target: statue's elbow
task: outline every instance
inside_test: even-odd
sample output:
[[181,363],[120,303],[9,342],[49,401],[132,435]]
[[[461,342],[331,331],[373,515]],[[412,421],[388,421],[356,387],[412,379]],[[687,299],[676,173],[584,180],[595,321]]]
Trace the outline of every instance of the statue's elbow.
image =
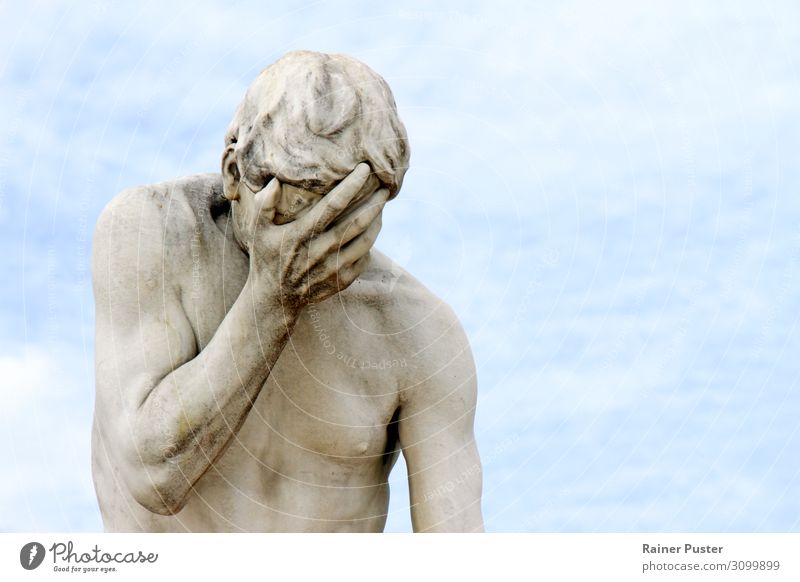
[[166,466],[154,467],[140,467],[126,470],[126,484],[133,499],[140,505],[152,513],[165,516],[173,516],[179,513],[185,506],[188,500],[189,488],[182,482],[186,479],[173,467]]
[[153,490],[138,495],[134,497],[140,505],[152,513],[164,516],[173,516],[178,514],[184,507],[186,503],[185,497],[170,496],[170,492],[165,491]]

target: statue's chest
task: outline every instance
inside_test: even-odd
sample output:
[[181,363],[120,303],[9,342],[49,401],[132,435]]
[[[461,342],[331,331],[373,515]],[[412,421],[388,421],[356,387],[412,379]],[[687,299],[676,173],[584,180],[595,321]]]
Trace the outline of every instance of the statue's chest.
[[314,326],[310,317],[304,317],[297,327],[275,366],[250,415],[257,417],[274,440],[269,444],[292,448],[345,461],[369,458],[378,459],[395,444],[390,442],[395,428],[389,425],[398,406],[397,384],[391,371],[379,372],[358,359],[354,354],[363,353],[361,341],[343,334],[327,333],[319,326]]
[[[397,428],[389,425],[399,405],[398,378],[403,371],[403,363],[391,360],[392,351],[387,338],[364,329],[354,319],[353,314],[370,317],[369,307],[353,301],[346,292],[321,304],[308,306],[296,324],[291,336],[240,431],[237,442],[257,457],[269,454],[277,449],[294,454],[314,454],[342,460],[372,458],[378,459],[395,445],[391,439]],[[220,253],[213,248],[208,252],[215,255],[192,274],[184,288],[184,301],[201,350],[207,345],[241,291],[247,277],[247,257],[235,252]]]

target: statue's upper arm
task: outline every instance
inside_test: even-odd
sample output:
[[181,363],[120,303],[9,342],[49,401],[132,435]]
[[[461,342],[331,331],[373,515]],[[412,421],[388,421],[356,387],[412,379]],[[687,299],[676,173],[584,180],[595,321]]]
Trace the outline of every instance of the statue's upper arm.
[[425,348],[420,355],[422,375],[404,393],[399,421],[400,442],[408,468],[412,508],[412,521],[415,531],[479,531],[483,528],[480,507],[482,472],[473,430],[477,392],[475,368],[469,344],[457,318],[447,306],[442,305],[430,328],[431,335],[420,342]]
[[477,395],[476,373],[470,346],[458,319],[445,304],[439,307],[443,312],[431,326],[432,330],[428,337],[420,340],[420,345],[425,346],[419,355],[418,369],[421,373],[415,379],[414,383],[403,392],[400,430],[406,433],[405,446],[425,449],[431,443],[445,438],[454,444],[472,439],[474,417]]
[[149,392],[163,377],[196,355],[197,349],[193,331],[181,304],[175,265],[164,259],[171,254],[165,252],[163,231],[164,219],[158,202],[145,191],[139,189],[122,193],[109,204],[100,216],[95,230],[92,268],[96,310],[96,377],[99,420],[116,421],[120,413],[134,411],[144,400]]

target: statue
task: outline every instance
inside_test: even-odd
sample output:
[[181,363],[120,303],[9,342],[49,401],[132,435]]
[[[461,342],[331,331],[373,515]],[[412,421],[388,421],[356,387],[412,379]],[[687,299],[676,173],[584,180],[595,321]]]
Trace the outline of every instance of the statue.
[[108,204],[97,222],[93,253],[93,281],[96,304],[96,403],[92,438],[93,478],[106,531],[147,531],[380,532],[384,529],[389,499],[388,476],[401,450],[407,465],[414,531],[482,531],[481,467],[473,432],[477,382],[469,344],[452,309],[374,247],[385,203],[399,193],[409,158],[408,140],[388,84],[368,67],[351,57],[301,51],[289,53],[264,70],[248,89],[226,134],[220,174],[202,174],[123,191]]

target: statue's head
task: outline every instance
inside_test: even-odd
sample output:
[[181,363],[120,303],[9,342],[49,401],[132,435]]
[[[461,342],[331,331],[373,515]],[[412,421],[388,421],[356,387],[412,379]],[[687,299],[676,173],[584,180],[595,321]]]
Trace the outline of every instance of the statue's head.
[[287,222],[297,217],[329,191],[361,162],[369,163],[378,182],[388,188],[393,198],[400,190],[409,159],[409,148],[405,129],[398,116],[393,96],[386,82],[367,66],[355,59],[344,55],[298,51],[287,54],[263,70],[248,89],[226,133],[222,165],[223,180],[226,198],[237,201],[242,182],[251,192],[259,192],[274,176],[283,186],[275,222]]

